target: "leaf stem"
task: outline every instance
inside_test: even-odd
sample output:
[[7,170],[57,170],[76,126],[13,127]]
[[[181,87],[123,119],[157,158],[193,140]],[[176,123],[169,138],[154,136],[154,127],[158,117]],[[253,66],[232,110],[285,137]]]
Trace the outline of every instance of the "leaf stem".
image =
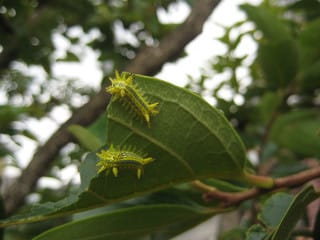
[[320,166],[318,166],[313,168],[285,177],[273,179],[268,177],[258,176],[252,175],[248,173],[246,174],[247,180],[254,184],[255,183],[261,184],[267,186],[272,183],[272,184],[268,189],[264,188],[255,187],[241,192],[224,192],[217,189],[213,191],[205,193],[203,197],[208,203],[214,199],[218,199],[221,200],[221,207],[226,207],[235,206],[246,200],[252,199],[267,193],[271,192],[276,191],[283,188],[291,188],[298,187],[304,184],[313,179],[320,177]]
[[274,182],[273,178],[266,176],[261,176],[252,174],[245,171],[244,174],[244,179],[246,182],[258,187],[263,188],[269,189],[273,187],[274,186]]
[[203,191],[207,192],[211,192],[217,190],[215,187],[208,185],[204,183],[199,180],[194,180],[191,184],[195,187]]

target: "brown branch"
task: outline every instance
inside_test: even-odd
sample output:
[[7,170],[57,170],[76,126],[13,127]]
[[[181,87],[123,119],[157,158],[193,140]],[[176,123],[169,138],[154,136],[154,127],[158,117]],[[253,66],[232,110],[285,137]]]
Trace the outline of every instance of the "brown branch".
[[[110,97],[105,92],[103,87],[90,101],[76,111],[69,120],[62,125],[48,140],[44,145],[38,148],[30,163],[22,173],[20,177],[4,192],[4,197],[7,213],[11,214],[19,208],[23,203],[25,198],[34,188],[38,180],[50,166],[60,149],[72,140],[71,134],[67,131],[67,127],[71,124],[78,124],[86,126],[93,122],[105,109],[109,101]],[[183,51],[186,45],[192,40],[201,32],[203,24],[221,0],[197,0],[189,16],[184,23],[175,30],[163,38],[157,48],[146,48],[141,50],[133,61],[129,64],[125,70],[131,72],[149,75],[153,74],[160,70],[164,63],[179,56]]]
[[313,179],[320,177],[320,166],[300,172],[296,174],[291,175],[286,177],[278,178],[274,180],[275,188],[291,187],[295,187],[300,186],[305,183]]
[[[218,190],[211,191],[204,194],[204,199],[207,201],[211,201],[215,199],[221,200],[221,207],[228,208],[226,207],[236,206],[246,200],[252,199],[264,194],[275,191],[285,188],[291,188],[300,186],[304,184],[313,179],[320,177],[320,166],[314,168],[295,174],[286,177],[278,178],[274,179],[274,187],[270,189],[254,188],[250,189],[246,191],[233,193],[225,192]],[[202,185],[201,189],[205,189]]]

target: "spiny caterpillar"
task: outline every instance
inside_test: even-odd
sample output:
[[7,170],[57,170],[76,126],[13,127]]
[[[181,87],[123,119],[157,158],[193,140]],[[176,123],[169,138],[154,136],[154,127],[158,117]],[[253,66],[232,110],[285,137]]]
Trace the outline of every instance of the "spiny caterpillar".
[[142,92],[138,90],[136,86],[133,83],[134,75],[129,73],[124,73],[124,72],[120,75],[118,71],[115,71],[115,79],[109,78],[112,84],[112,85],[106,88],[106,91],[110,93],[114,96],[114,100],[118,99],[123,103],[129,106],[131,110],[133,110],[137,115],[142,117],[146,122],[149,128],[150,126],[150,120],[151,116],[160,113],[156,108],[159,103],[157,102],[153,103],[149,103],[145,97],[144,97]]
[[96,154],[100,160],[96,165],[99,169],[98,168],[98,173],[102,172],[105,170],[110,171],[111,169],[113,174],[116,178],[118,176],[119,168],[133,168],[137,170],[137,178],[140,179],[143,173],[143,169],[144,165],[148,164],[156,160],[151,157],[146,157],[146,154],[137,153],[130,149],[126,150],[118,148],[115,148],[112,144],[108,150],[101,150],[101,152]]

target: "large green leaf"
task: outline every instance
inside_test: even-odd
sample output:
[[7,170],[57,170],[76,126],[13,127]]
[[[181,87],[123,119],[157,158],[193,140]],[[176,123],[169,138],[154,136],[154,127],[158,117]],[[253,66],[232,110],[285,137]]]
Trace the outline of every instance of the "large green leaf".
[[43,233],[33,240],[40,240],[44,239],[49,240],[59,240],[63,237],[65,239],[74,239],[83,240],[87,239],[96,240],[105,240],[109,239],[115,240],[138,239],[151,233],[154,233],[182,222],[192,222],[196,223],[204,220],[213,214],[212,212],[179,205],[160,204],[158,205],[148,205],[119,210],[113,212],[95,216],[90,218],[69,223],[55,228]]
[[159,102],[159,114],[151,118],[151,128],[130,113],[117,101],[113,101],[108,108],[108,119],[107,146],[112,144],[131,147],[144,152],[156,160],[145,166],[144,173],[141,179],[137,179],[136,174],[130,169],[121,169],[117,178],[111,174],[107,175],[104,172],[96,176],[96,167],[97,157],[93,154],[88,155],[86,161],[82,164],[81,171],[82,182],[79,194],[72,195],[61,201],[54,203],[48,203],[35,208],[29,215],[15,216],[2,224],[9,224],[40,220],[50,217],[84,210],[102,206],[170,187],[180,183],[187,182],[197,179],[216,178],[250,181],[268,187],[273,183],[268,180],[266,186],[264,180],[260,182],[256,177],[249,174],[245,171],[246,156],[244,147],[240,139],[222,113],[208,104],[200,97],[190,92],[160,80],[143,76],[137,74],[135,81],[139,89],[153,102]]
[[139,89],[147,95],[151,102],[159,102],[159,114],[152,117],[150,129],[143,121],[141,121],[128,112],[119,101],[113,101],[108,108],[108,120],[107,143],[122,146],[132,146],[147,153],[156,160],[146,167],[144,178],[148,179],[142,187],[148,189],[164,184],[176,182],[188,181],[193,179],[214,177],[219,178],[232,178],[230,179],[242,178],[246,159],[245,150],[243,144],[230,124],[219,110],[212,107],[200,97],[186,90],[163,81],[148,77],[136,75],[135,80]]
[[320,114],[318,110],[297,110],[282,115],[277,119],[272,127],[270,136],[272,140],[281,146],[288,148],[294,152],[308,156],[320,156],[320,138],[318,134],[320,126]]

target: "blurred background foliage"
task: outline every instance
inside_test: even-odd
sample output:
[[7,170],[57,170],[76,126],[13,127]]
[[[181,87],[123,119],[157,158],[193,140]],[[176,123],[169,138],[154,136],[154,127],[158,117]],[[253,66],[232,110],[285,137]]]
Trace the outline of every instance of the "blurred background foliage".
[[[190,77],[186,88],[212,99],[217,107],[221,109],[234,126],[246,145],[248,152],[254,153],[251,160],[261,163],[256,167],[258,172],[276,176],[283,176],[300,171],[310,165],[310,159],[319,159],[320,153],[320,110],[320,2],[316,0],[300,0],[296,1],[284,0],[264,0],[258,8],[248,5],[242,5],[241,9],[246,13],[247,19],[230,26],[222,26],[224,33],[218,40],[226,49],[226,53],[214,57],[203,69],[200,78]],[[114,68],[121,69],[133,59],[140,48],[144,46],[157,46],[159,39],[167,33],[175,28],[177,24],[164,24],[159,21],[158,13],[159,9],[167,9],[174,1],[163,1],[81,0],[77,1],[23,0],[3,0],[0,6],[0,93],[1,100],[0,111],[0,151],[1,167],[3,172],[8,165],[22,171],[25,164],[17,161],[16,152],[22,148],[21,137],[29,139],[41,145],[41,140],[29,128],[26,122],[32,119],[52,118],[53,109],[63,106],[69,114],[80,105],[74,98],[82,97],[81,103],[97,92],[94,88],[80,83],[75,79],[59,79],[53,74],[52,67],[57,61],[68,62],[80,62],[82,55],[70,48],[65,51],[62,57],[56,54],[57,47],[53,39],[54,34],[61,34],[72,46],[80,45],[84,34],[97,33],[84,44],[97,52],[101,71],[104,77],[110,75]],[[72,164],[78,166],[86,150],[72,142],[58,155],[52,168],[43,175],[62,183],[58,172]],[[60,199],[77,186],[72,182],[59,184],[58,190],[40,186],[30,197],[29,203],[35,201],[45,202]],[[60,223],[65,220],[58,220],[51,222],[15,227],[8,230],[8,239],[28,239],[42,231]],[[244,38],[249,38],[256,43],[257,51],[251,56],[235,54]],[[249,225],[248,222],[226,235],[221,239],[243,239],[229,236],[242,236],[244,229]],[[116,26],[120,26],[134,41],[125,40],[117,35]],[[83,34],[75,35],[70,33],[75,27],[80,28]],[[248,30],[242,32],[242,27],[250,22],[255,24]],[[42,78],[35,77],[31,72],[31,68],[41,73]],[[189,5],[195,1],[179,1]],[[225,97],[225,90],[232,97]]]
[[[96,51],[99,56],[100,68],[107,77],[113,70],[114,66],[121,69],[132,59],[140,48],[146,45],[156,45],[159,38],[175,27],[173,25],[160,23],[156,12],[160,9],[166,9],[172,1],[75,1],[1,1],[0,10],[0,70],[1,78],[0,85],[1,99],[0,114],[1,128],[0,155],[3,162],[10,163],[21,169],[22,165],[15,161],[16,157],[15,152],[21,149],[21,137],[30,139],[38,144],[40,140],[29,128],[27,122],[31,119],[40,119],[53,118],[52,114],[58,107],[62,107],[66,110],[61,114],[65,114],[64,119],[97,91],[89,84],[84,84],[75,79],[66,77],[60,80],[52,73],[52,68],[56,62],[80,62],[81,52],[72,51],[72,46],[81,45],[82,37],[95,31],[96,35],[84,44]],[[79,161],[81,154],[79,147],[72,145],[64,156],[57,156],[56,168],[60,168]],[[54,38],[55,34],[62,35],[71,47],[61,54],[57,54],[57,46]],[[120,26],[125,33],[129,34],[134,39],[133,43],[122,37],[117,36],[116,26]],[[82,34],[71,34],[76,29],[81,29]],[[24,159],[24,166],[28,159]]]

